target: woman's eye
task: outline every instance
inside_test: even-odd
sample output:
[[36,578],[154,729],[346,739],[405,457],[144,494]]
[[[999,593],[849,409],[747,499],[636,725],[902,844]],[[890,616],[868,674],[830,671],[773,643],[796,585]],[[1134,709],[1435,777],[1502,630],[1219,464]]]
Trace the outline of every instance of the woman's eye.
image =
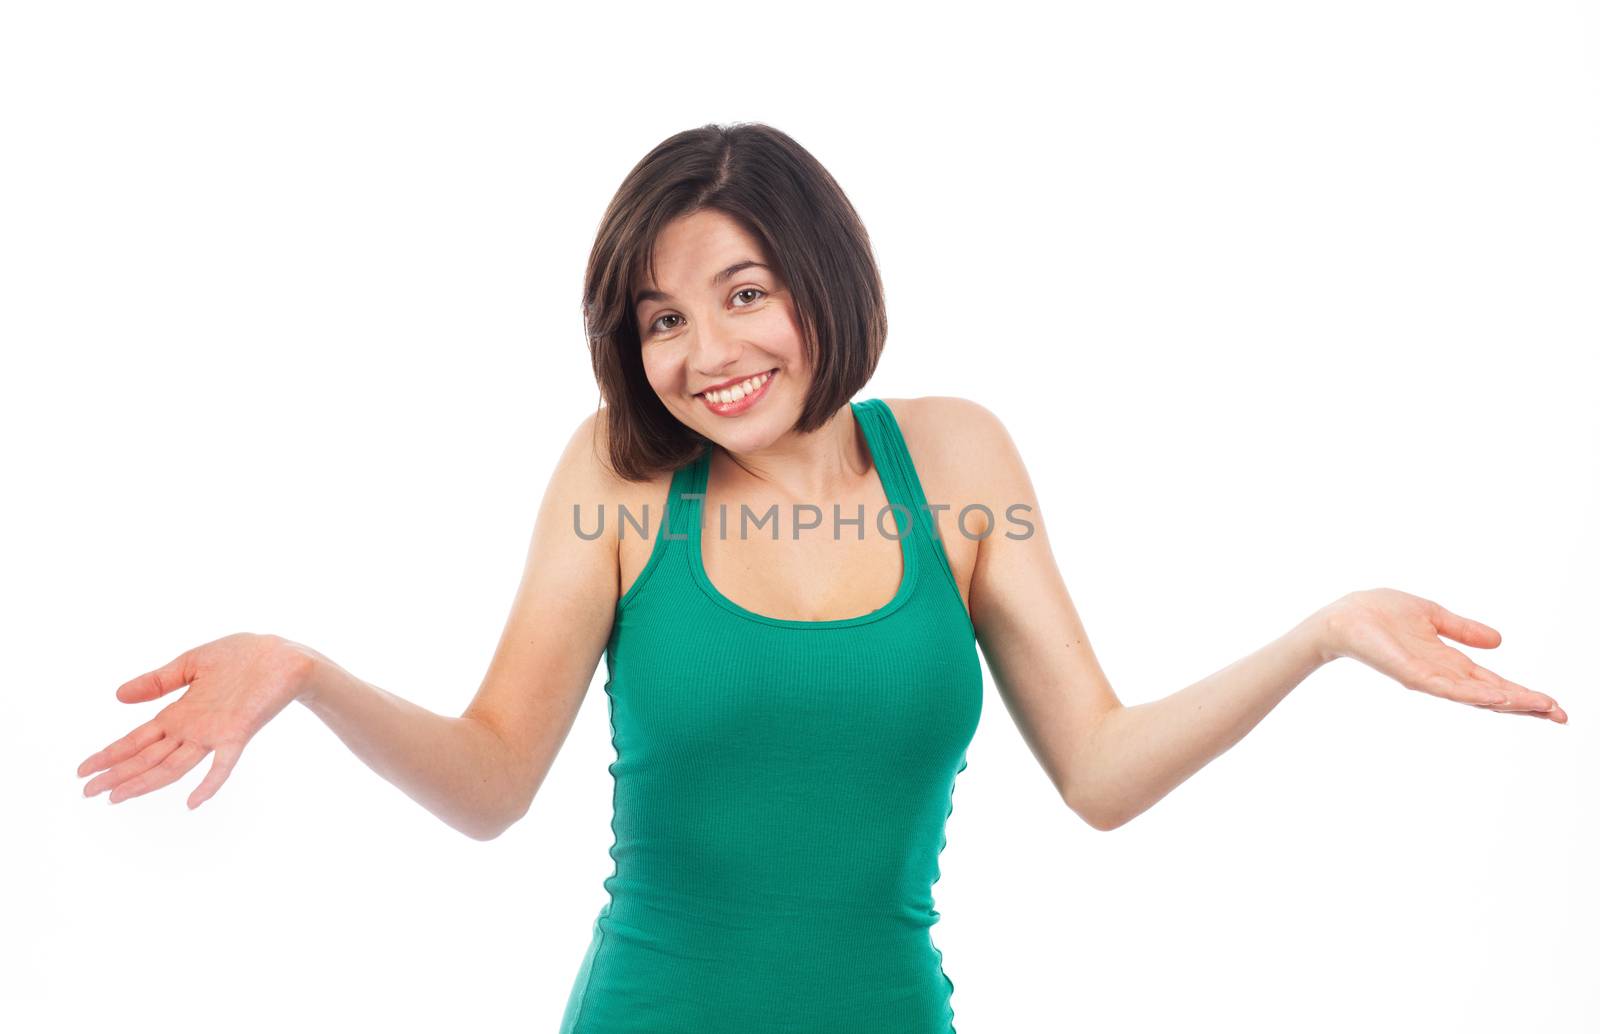
[[[663,320],[682,320],[682,316],[669,313],[657,318],[650,326],[648,330],[651,335],[676,329],[681,323],[666,327],[661,326]],[[750,295],[765,296],[767,292],[758,288],[744,288],[734,292],[732,297],[737,298],[743,295]],[[747,307],[754,302],[757,298],[735,307]]]

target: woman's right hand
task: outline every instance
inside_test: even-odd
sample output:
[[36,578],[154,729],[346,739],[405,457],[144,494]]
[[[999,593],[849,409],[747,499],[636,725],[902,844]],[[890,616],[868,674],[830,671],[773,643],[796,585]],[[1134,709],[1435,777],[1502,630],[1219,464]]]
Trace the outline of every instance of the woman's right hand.
[[118,699],[129,704],[155,699],[187,685],[191,688],[150,720],[83,761],[77,770],[79,778],[99,772],[83,789],[87,798],[109,789],[112,804],[172,784],[213,751],[217,754],[207,775],[189,796],[188,807],[192,810],[211,797],[227,779],[248,740],[302,692],[315,662],[312,654],[278,636],[237,633],[188,650],[169,663],[126,682],[115,691]]

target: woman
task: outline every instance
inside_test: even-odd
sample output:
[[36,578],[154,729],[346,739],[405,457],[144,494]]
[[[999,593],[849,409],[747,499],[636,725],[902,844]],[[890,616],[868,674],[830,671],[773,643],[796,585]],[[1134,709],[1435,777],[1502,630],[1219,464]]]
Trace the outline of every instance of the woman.
[[1553,699],[1501,678],[1438,639],[1493,648],[1499,633],[1427,600],[1386,588],[1351,593],[1305,618],[1284,636],[1182,693],[1123,708],[1100,668],[1054,562],[1029,476],[1004,427],[988,409],[957,397],[850,401],[870,379],[887,335],[881,285],[865,230],[835,180],[789,136],[758,123],[690,130],[662,142],[632,170],[606,212],[588,267],[583,310],[604,407],[577,427],[546,490],[515,604],[482,687],[459,719],[436,715],[365,683],[313,649],[275,636],[235,635],[198,647],[118,688],[127,703],[191,687],[159,715],[82,763],[86,792],[123,800],[170,784],[215,750],[215,762],[188,801],[195,808],[223,784],[249,738],[293,699],[307,704],[370,766],[468,836],[490,840],[524,815],[558,752],[603,653],[614,748],[614,869],[562,1021],[563,1034],[627,1031],[952,1031],[951,985],[930,934],[945,822],[981,707],[980,647],[1007,708],[1067,806],[1098,830],[1111,830],[1138,815],[1237,741],[1313,670],[1340,656],[1355,657],[1410,688],[1478,707],[1567,721]]

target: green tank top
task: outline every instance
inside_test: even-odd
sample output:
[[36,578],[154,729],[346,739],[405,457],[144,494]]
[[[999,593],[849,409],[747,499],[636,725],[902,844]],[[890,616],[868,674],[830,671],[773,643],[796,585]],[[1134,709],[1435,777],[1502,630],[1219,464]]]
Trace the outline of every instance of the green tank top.
[[[891,507],[881,516],[866,510],[860,533],[898,536],[902,552],[902,582],[891,600],[869,613],[837,620],[799,621],[756,614],[723,596],[705,575],[700,548],[702,495],[707,482],[710,448],[675,473],[647,565],[620,600],[605,657],[612,745],[614,868],[563,1016],[560,1034],[777,1034],[947,1034],[954,1031],[950,981],[931,937],[933,894],[954,788],[979,720],[983,687],[974,631],[897,423],[886,402],[872,399],[850,404]],[[729,506],[726,535],[739,535],[738,507]],[[832,528],[830,511],[816,534]]]

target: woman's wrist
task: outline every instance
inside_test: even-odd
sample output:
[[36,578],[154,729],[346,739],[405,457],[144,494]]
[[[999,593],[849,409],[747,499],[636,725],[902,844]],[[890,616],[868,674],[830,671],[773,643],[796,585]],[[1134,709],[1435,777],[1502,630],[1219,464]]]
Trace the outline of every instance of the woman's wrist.
[[339,679],[349,677],[348,673],[319,652],[303,644],[282,638],[282,645],[287,654],[297,659],[300,666],[294,697],[308,707],[313,707]]
[[1319,667],[1343,656],[1336,623],[1335,605],[1331,604],[1322,608],[1305,618],[1291,634],[1299,637],[1307,650],[1317,658]]

